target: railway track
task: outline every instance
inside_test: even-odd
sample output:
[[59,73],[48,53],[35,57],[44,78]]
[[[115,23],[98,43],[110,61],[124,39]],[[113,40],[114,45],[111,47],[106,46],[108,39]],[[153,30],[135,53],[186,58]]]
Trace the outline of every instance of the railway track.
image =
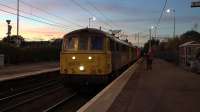
[[71,100],[71,99],[77,95],[79,94],[76,92],[74,92],[74,93],[68,96],[59,102],[55,104],[44,110],[42,111],[45,112],[51,112],[52,111],[62,104],[66,102]]
[[[74,112],[76,111],[82,106],[86,103],[98,93],[110,83],[108,83],[104,85],[85,85],[85,86],[78,89],[77,88],[78,92],[75,92],[77,93],[71,96],[66,98],[60,102],[45,110],[42,112]],[[116,78],[128,68],[128,66],[121,69],[121,70],[115,73],[113,73],[113,77],[112,77],[113,79],[109,81],[115,80],[114,79]]]
[[[53,80],[49,80],[47,81],[31,85],[27,87],[28,86],[16,89],[10,88],[9,90],[11,91],[2,92],[0,96],[2,96],[0,98],[0,102],[6,99],[12,98],[13,97],[17,97],[17,96],[32,92],[39,89],[44,87],[48,85],[45,84],[50,84],[54,82]],[[38,86],[41,85],[43,86]],[[30,89],[31,88],[33,89]]]
[[[79,103],[79,99],[81,99],[84,97],[86,97],[79,91],[74,91],[68,88],[64,87],[64,86],[59,79],[58,81],[53,81],[32,89],[30,90],[24,91],[17,94],[5,97],[0,99],[0,112],[19,112],[17,111],[24,112],[36,112],[34,111],[41,112],[53,112],[58,110],[55,110],[64,104],[65,106],[68,105],[71,107],[70,105],[76,106],[77,107],[69,110],[73,110],[72,112],[76,110],[81,106],[87,102],[92,97],[91,95],[80,102]],[[93,95],[94,96],[96,93]]]
[[100,86],[86,86],[80,87],[82,88],[77,90],[79,91],[75,91],[72,95],[65,98],[61,101],[53,105],[47,109],[41,112],[74,112],[76,111],[82,106],[86,103],[92,98],[106,86],[107,85],[102,86],[102,85]]
[[58,107],[64,103],[66,104],[73,105],[78,105],[78,108],[79,106],[84,104],[87,100],[84,99],[84,103],[80,104],[79,102],[75,101],[74,100],[74,99],[79,101],[82,97],[79,92],[79,90],[76,91],[72,90],[70,86],[68,87],[64,86],[62,81],[63,81],[62,77],[58,76],[60,75],[56,72],[53,73],[43,74],[31,77],[21,78],[3,82],[0,82],[0,112],[49,112],[54,111],[54,109]]
[[40,74],[35,76],[31,76],[29,77],[16,79],[4,81],[0,82],[0,99],[5,97],[13,95],[21,92],[24,91],[30,90],[30,88],[34,88],[44,84],[50,82],[54,80],[58,80],[61,79],[58,74],[58,72],[54,72],[52,73]]
[[60,78],[59,72],[55,71],[57,72],[50,72],[33,76],[5,81],[0,82],[0,112],[41,112],[44,110],[61,101],[65,98],[70,96],[73,92],[73,90],[69,88],[65,88],[63,84],[63,80],[61,76]]
[[40,101],[37,99],[42,99],[42,97],[54,94],[59,91],[63,91],[64,87],[63,86],[60,82],[60,80],[58,81],[52,81],[40,86],[29,90],[23,91],[19,93],[9,96],[5,97],[0,99],[0,111],[3,112],[7,112],[11,111],[10,112],[25,106],[27,104],[37,100]]
[[[19,85],[11,84],[11,86],[9,86],[9,90],[1,85],[0,90],[2,86],[4,91],[5,88],[5,91],[1,92],[0,93],[0,112],[59,112],[58,110],[62,108],[65,108],[62,110],[69,110],[69,112],[73,112],[77,110],[94,96],[104,87],[90,87],[82,88],[82,90],[77,90],[75,91],[71,89],[69,84],[69,87],[64,86],[62,81],[63,81],[62,77],[57,77],[60,75],[56,74],[52,75],[53,74],[46,74],[45,78],[43,75],[39,76],[36,78],[29,81],[26,79],[19,80],[24,81],[25,81],[25,86],[20,86],[24,84],[22,83]],[[21,82],[20,81],[16,81],[12,82],[14,83]],[[96,88],[94,89],[99,88],[98,90],[90,90]],[[13,86],[13,91],[10,87],[12,88]],[[89,94],[87,93],[84,92],[89,92]]]

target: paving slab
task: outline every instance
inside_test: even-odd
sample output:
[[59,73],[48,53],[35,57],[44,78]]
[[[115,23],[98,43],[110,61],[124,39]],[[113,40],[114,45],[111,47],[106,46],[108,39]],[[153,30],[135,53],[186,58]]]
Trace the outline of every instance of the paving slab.
[[135,74],[136,71],[137,73],[137,69],[140,65],[142,61],[142,59],[141,59],[137,61],[137,62],[132,65],[118,77],[108,85],[99,93],[94,97],[78,110],[76,111],[79,112],[106,112],[112,104],[116,98],[122,90],[129,80],[133,74]]
[[153,63],[153,70],[147,71],[146,72],[144,63],[139,69],[139,72],[137,72],[137,75],[132,75],[132,76],[121,92],[110,107],[107,112],[200,112],[200,75],[199,75],[185,71],[175,65],[169,63],[165,61],[159,59],[155,59]]

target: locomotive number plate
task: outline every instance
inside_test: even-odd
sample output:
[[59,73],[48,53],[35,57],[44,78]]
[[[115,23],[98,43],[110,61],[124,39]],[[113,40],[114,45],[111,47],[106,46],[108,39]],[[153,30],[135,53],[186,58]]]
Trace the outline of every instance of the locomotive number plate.
[[80,62],[76,61],[72,61],[74,62],[69,62],[68,65],[71,66],[79,66],[80,64]]

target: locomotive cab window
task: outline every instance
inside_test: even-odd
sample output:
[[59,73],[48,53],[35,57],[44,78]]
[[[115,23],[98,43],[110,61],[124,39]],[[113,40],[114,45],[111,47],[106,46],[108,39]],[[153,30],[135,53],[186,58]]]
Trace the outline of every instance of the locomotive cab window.
[[78,38],[77,37],[73,37],[69,36],[66,40],[66,48],[70,50],[77,50],[78,46]]
[[104,38],[100,37],[91,37],[91,50],[103,50],[103,44]]
[[79,50],[88,50],[88,37],[86,37],[82,36],[84,37],[79,37]]

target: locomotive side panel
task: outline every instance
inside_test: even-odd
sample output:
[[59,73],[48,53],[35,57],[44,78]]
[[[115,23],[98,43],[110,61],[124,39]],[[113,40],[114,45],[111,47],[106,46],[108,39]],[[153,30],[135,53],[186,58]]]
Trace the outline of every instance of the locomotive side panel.
[[129,51],[131,47],[117,42],[113,40],[110,40],[111,53],[112,55],[111,54],[112,58],[112,71],[116,71],[123,67],[124,66],[125,66],[131,63],[133,60],[131,56],[132,53]]

